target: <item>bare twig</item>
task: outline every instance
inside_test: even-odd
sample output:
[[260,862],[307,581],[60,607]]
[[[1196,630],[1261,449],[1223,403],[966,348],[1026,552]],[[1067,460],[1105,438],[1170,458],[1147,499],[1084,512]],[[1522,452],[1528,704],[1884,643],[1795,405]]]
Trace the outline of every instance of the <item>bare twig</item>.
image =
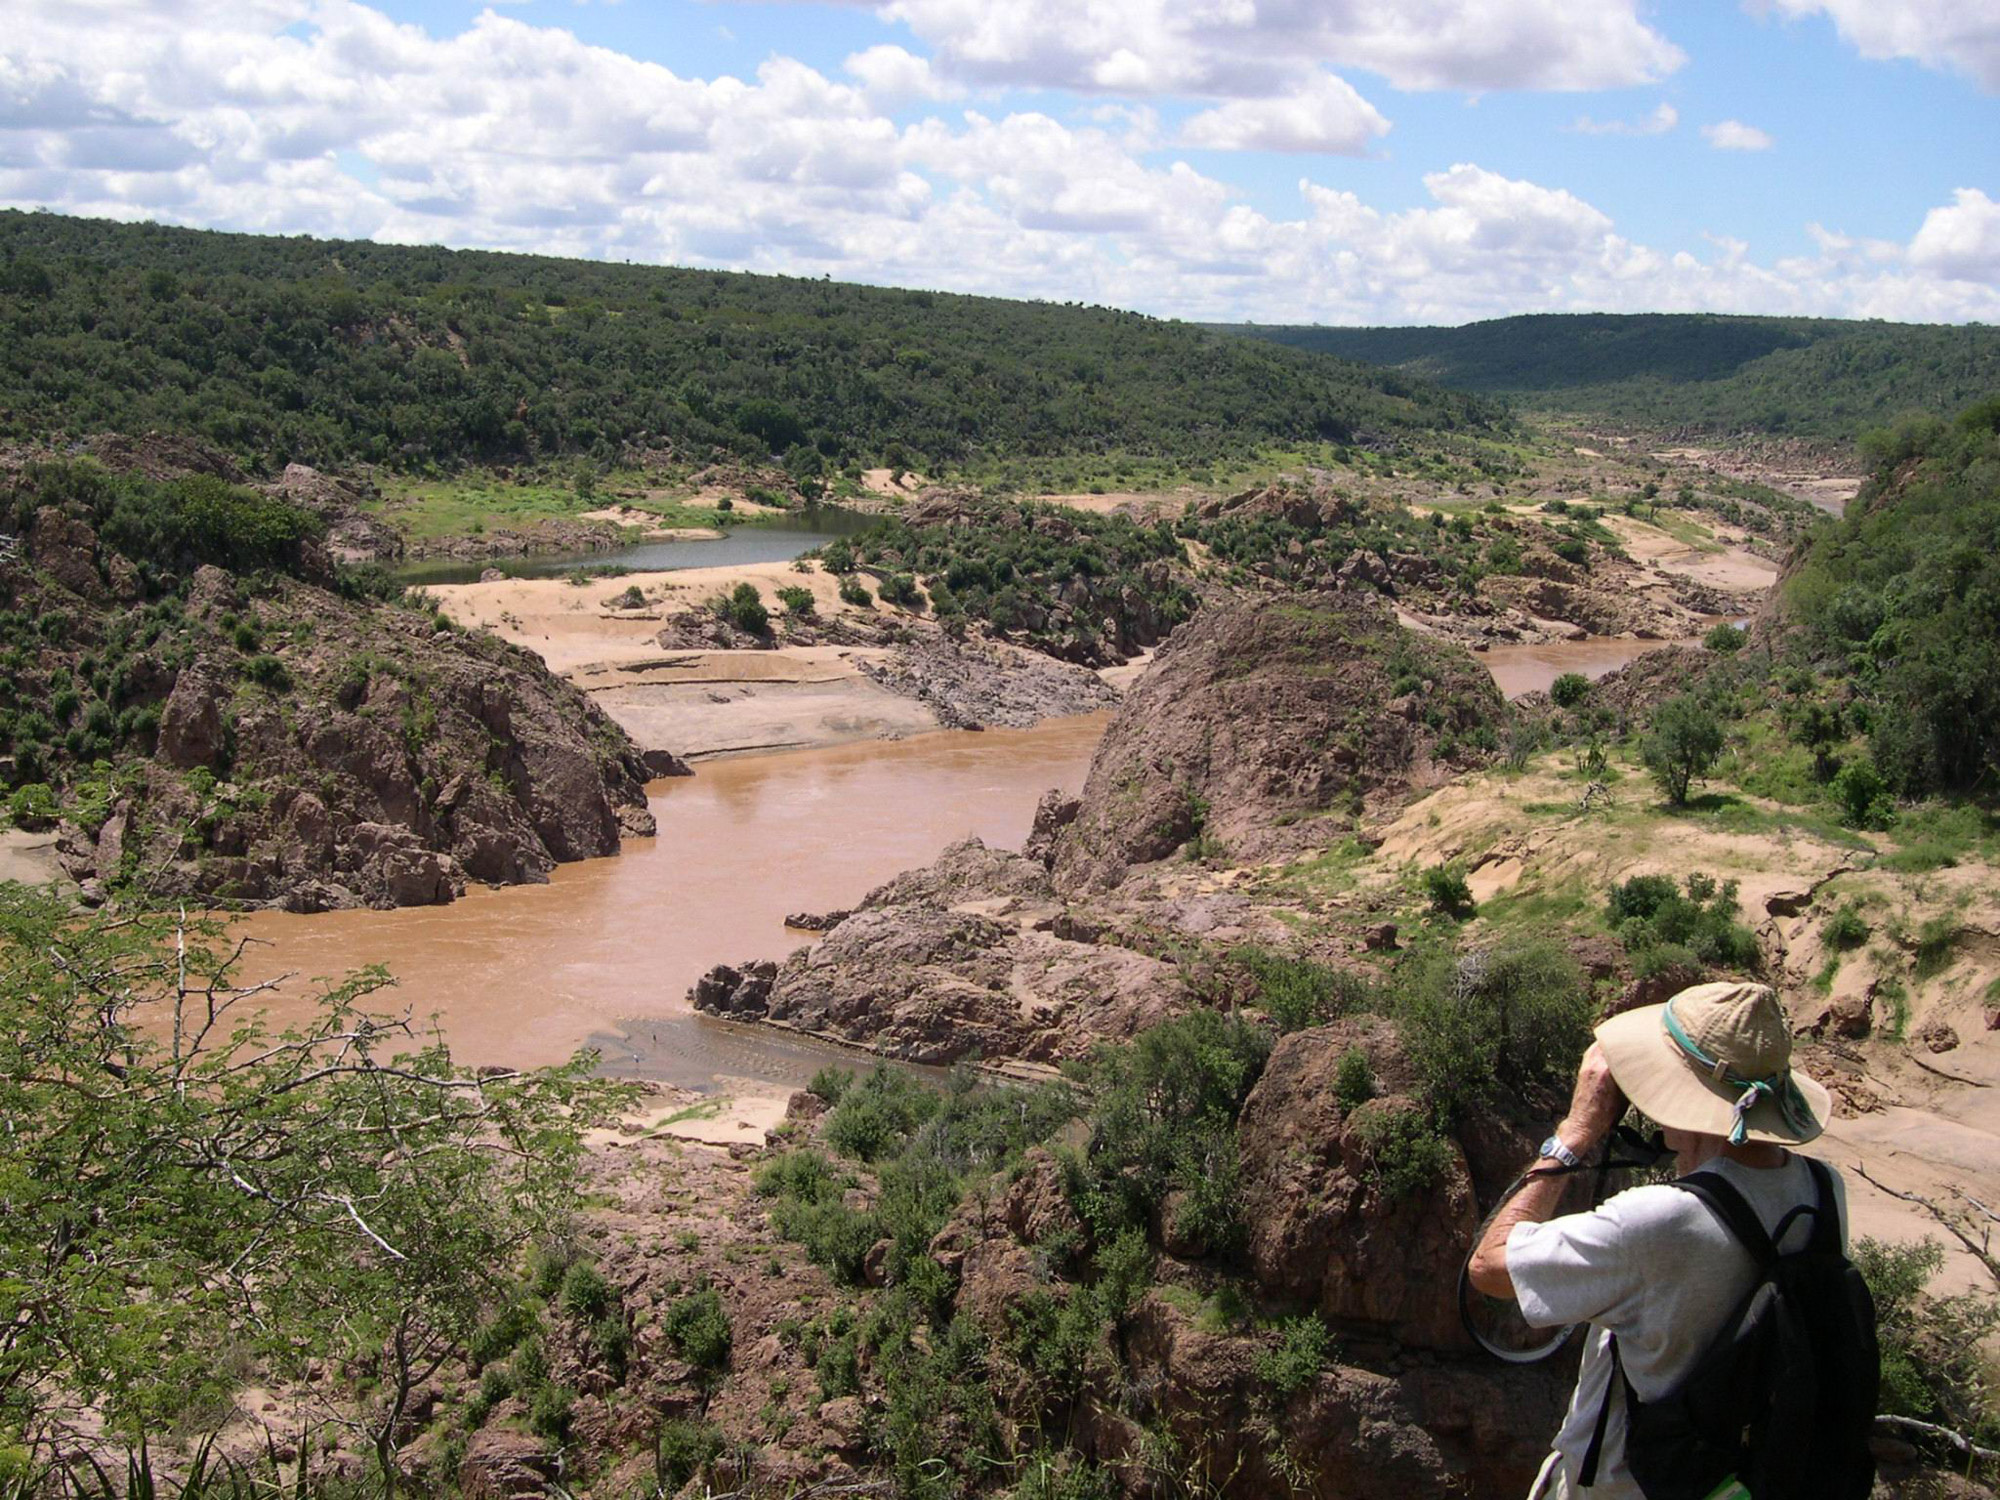
[[2000,1451],[1979,1446],[1963,1435],[1942,1426],[1908,1417],[1883,1414],[1874,1418],[1877,1430],[1887,1428],[1896,1433],[1905,1433],[1916,1437],[1942,1442],[1962,1457],[1981,1462],[1993,1462],[2000,1459]]
[[1907,1054],[1909,1060],[1922,1070],[1944,1079],[1978,1088],[1991,1088],[1990,1083],[1949,1072],[1928,1063],[1913,1052]]
[[1952,1212],[1935,1201],[1922,1195],[1893,1188],[1868,1173],[1864,1165],[1856,1162],[1854,1170],[1863,1180],[1892,1197],[1921,1207],[1942,1227],[1958,1239],[1962,1246],[1979,1261],[1996,1281],[2000,1283],[2000,1259],[1991,1254],[1989,1238],[1983,1233],[1976,1239],[1966,1227],[1963,1216]]

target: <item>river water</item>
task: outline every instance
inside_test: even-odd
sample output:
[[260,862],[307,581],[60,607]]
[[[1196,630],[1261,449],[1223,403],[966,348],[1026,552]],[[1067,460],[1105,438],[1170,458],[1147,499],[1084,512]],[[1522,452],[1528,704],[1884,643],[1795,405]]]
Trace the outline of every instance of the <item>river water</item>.
[[[434,1015],[463,1063],[525,1065],[559,1060],[587,1041],[601,1047],[612,1070],[704,1086],[719,1074],[796,1083],[827,1059],[815,1046],[696,1017],[684,999],[689,985],[714,963],[781,957],[810,938],[781,926],[786,914],[851,906],[879,882],[932,860],[946,844],[968,835],[1017,849],[1029,830],[1036,802],[1050,786],[1079,791],[1107,714],[1051,721],[1027,731],[940,732],[914,738],[706,763],[695,777],[656,782],[649,790],[661,837],[628,841],[619,857],[560,866],[547,886],[473,890],[451,906],[300,915],[266,912],[245,917],[237,929],[261,941],[246,963],[245,977],[340,975],[362,963],[381,963],[398,978],[399,988],[376,998],[376,1008],[411,1006],[419,1020]],[[304,985],[294,980],[268,1009],[278,1025],[304,1013]]]
[[778,522],[730,526],[719,539],[653,541],[609,551],[543,553],[468,561],[437,559],[409,563],[395,570],[398,581],[413,585],[473,584],[488,567],[511,577],[553,576],[579,568],[619,566],[638,573],[715,566],[740,566],[788,560],[843,535],[851,535],[873,523],[877,518],[837,507],[821,507]]
[[[598,1047],[609,1070],[700,1088],[727,1077],[795,1087],[838,1052],[814,1042],[697,1017],[685,1001],[687,988],[714,963],[780,957],[811,938],[782,926],[787,914],[851,906],[878,883],[931,860],[946,844],[967,835],[1018,848],[1045,789],[1080,790],[1108,714],[1052,721],[1024,731],[957,732],[704,763],[696,776],[655,782],[648,790],[661,836],[628,842],[619,857],[559,866],[546,886],[473,889],[451,906],[299,915],[264,911],[242,919],[237,930],[257,940],[243,968],[248,981],[297,974],[268,1007],[276,1025],[303,1016],[308,979],[383,964],[399,983],[374,1004],[436,1019],[461,1062],[524,1066],[561,1060],[582,1044]],[[1492,648],[1481,657],[1508,696],[1546,687],[1562,671],[1600,676],[1664,642],[1605,639]]]
[[1624,637],[1593,637],[1582,640],[1516,645],[1496,645],[1477,655],[1480,662],[1486,666],[1504,696],[1510,699],[1535,691],[1547,691],[1557,676],[1576,671],[1594,681],[1650,651],[1677,643]]

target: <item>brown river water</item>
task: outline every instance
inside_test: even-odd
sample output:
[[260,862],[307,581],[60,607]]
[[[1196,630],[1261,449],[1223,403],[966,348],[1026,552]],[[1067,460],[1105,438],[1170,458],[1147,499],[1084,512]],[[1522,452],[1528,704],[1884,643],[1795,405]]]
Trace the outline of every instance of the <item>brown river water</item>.
[[876,885],[968,835],[1017,849],[1028,832],[1037,800],[1050,786],[1079,791],[1108,714],[1058,720],[1024,731],[942,732],[916,738],[702,763],[696,776],[656,782],[649,789],[661,836],[628,842],[620,856],[560,866],[546,886],[473,890],[450,906],[316,914],[256,913],[237,929],[263,941],[245,965],[246,978],[298,973],[269,1010],[277,1025],[303,1014],[308,979],[378,962],[398,978],[398,988],[374,998],[378,1009],[410,1007],[419,1021],[435,1014],[458,1059],[469,1064],[531,1065],[559,1060],[586,1042],[602,1049],[608,1069],[699,1087],[721,1076],[797,1085],[827,1059],[831,1048],[694,1016],[684,998],[690,985],[714,963],[780,957],[810,939],[781,925],[789,913],[851,906]]
[[[463,1063],[524,1066],[561,1060],[582,1044],[599,1048],[610,1071],[703,1088],[722,1078],[796,1087],[839,1051],[819,1043],[695,1016],[685,998],[689,986],[714,963],[781,957],[810,938],[781,925],[789,913],[852,906],[871,888],[969,834],[1005,847],[1019,847],[1043,790],[1079,790],[1109,715],[1091,715],[1018,731],[961,732],[703,763],[694,777],[656,782],[649,790],[661,837],[629,841],[620,856],[559,867],[545,887],[475,888],[451,906],[317,914],[256,913],[237,928],[257,941],[243,967],[246,980],[296,974],[268,1007],[275,1025],[303,1016],[311,979],[380,963],[399,983],[373,1003],[436,1021]],[[1546,687],[1565,670],[1599,677],[1660,642],[1606,639],[1531,646],[1495,646],[1481,657],[1508,696]]]

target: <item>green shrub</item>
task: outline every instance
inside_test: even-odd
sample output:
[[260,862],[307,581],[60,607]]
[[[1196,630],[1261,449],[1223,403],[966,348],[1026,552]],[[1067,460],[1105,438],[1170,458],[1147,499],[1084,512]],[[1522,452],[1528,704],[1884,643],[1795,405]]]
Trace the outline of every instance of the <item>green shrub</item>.
[[261,654],[248,659],[244,667],[244,675],[252,681],[274,693],[285,693],[291,690],[293,682],[285,663],[275,655]]
[[1581,702],[1588,694],[1592,685],[1589,678],[1579,672],[1565,672],[1556,677],[1550,686],[1550,697],[1558,707],[1571,708]]
[[661,1317],[662,1332],[679,1355],[698,1371],[712,1375],[721,1371],[729,1361],[733,1339],[731,1325],[719,1294],[711,1287],[703,1287],[671,1302]]
[[1703,645],[1708,651],[1719,654],[1733,654],[1741,650],[1747,639],[1747,632],[1730,623],[1724,622],[1711,627],[1703,637]]
[[1452,1153],[1435,1120],[1425,1108],[1386,1103],[1357,1113],[1354,1122],[1355,1133],[1368,1154],[1367,1178],[1386,1199],[1394,1201],[1439,1182],[1449,1168]]
[[601,1317],[613,1301],[612,1290],[600,1273],[591,1265],[580,1261],[570,1267],[563,1277],[556,1300],[564,1311],[586,1321]]
[[1432,911],[1455,921],[1463,921],[1476,914],[1476,906],[1468,883],[1462,871],[1453,865],[1440,865],[1425,871],[1422,876],[1422,885]]
[[716,613],[745,633],[763,635],[769,628],[769,614],[755,585],[747,580],[738,583],[729,595],[716,601]]
[[1322,1024],[1370,1007],[1373,990],[1366,976],[1249,944],[1233,951],[1229,957],[1249,974],[1256,985],[1258,1003],[1282,1033]]
[[1640,758],[1671,804],[1685,805],[1692,785],[1708,773],[1720,757],[1724,742],[1722,725],[1714,710],[1689,693],[1662,702],[1640,744]]
[[815,617],[816,607],[815,596],[810,588],[788,584],[777,589],[777,597],[790,616],[809,621]]
[[1862,828],[1884,828],[1892,819],[1893,812],[1884,779],[1871,759],[1850,761],[1833,777],[1832,786],[1846,821],[1852,826]]
[[645,607],[647,601],[643,590],[637,585],[630,585],[612,601],[612,608],[634,610]]
[[1614,885],[1607,896],[1606,919],[1634,958],[1636,968],[1651,960],[1641,977],[1692,964],[1741,971],[1756,971],[1762,964],[1754,933],[1740,921],[1736,881],[1717,884],[1712,877],[1698,873],[1686,877],[1685,895],[1665,876],[1636,876],[1621,885]]
[[1413,957],[1399,978],[1393,1004],[1398,1033],[1418,1077],[1423,1098],[1441,1121],[1483,1104],[1514,1114],[1548,1107],[1563,1098],[1589,1040],[1592,1005],[1584,976],[1567,950],[1553,940],[1515,939],[1493,947],[1458,953],[1438,951]]
[[872,607],[873,597],[868,589],[858,579],[850,575],[842,576],[839,586],[839,597],[845,603],[863,608]]
[[8,800],[8,813],[16,825],[27,830],[36,830],[50,827],[60,817],[60,807],[51,788],[44,783],[32,782],[15,789]]
[[528,1422],[530,1429],[558,1446],[568,1440],[575,1395],[567,1388],[545,1383],[536,1390],[529,1407]]
[[711,1464],[724,1451],[725,1443],[721,1430],[710,1423],[684,1418],[670,1418],[662,1423],[656,1448],[656,1476],[663,1493],[670,1496],[676,1493]]
[[1888,1011],[1888,1020],[1884,1030],[1885,1038],[1891,1041],[1902,1041],[1906,1034],[1910,1016],[1908,989],[1899,978],[1890,977],[1881,981],[1876,990],[1877,997]]
[[1085,1218],[1103,1235],[1148,1223],[1170,1192],[1187,1191],[1188,1231],[1197,1232],[1212,1251],[1227,1252],[1241,1236],[1233,1190],[1236,1166],[1235,1121],[1267,1060],[1271,1044],[1268,1034],[1237,1017],[1199,1010],[1154,1026],[1122,1046],[1101,1045],[1083,1071],[1094,1102],[1088,1117],[1089,1148],[1071,1192]]
[[1850,902],[1842,906],[1828,917],[1822,928],[1822,938],[1827,945],[1839,951],[1853,950],[1865,944],[1871,934],[1871,930],[1856,904]]
[[819,1098],[829,1106],[837,1105],[854,1081],[854,1072],[829,1065],[816,1071],[807,1086],[807,1091]]
[[621,1311],[613,1311],[593,1321],[590,1331],[590,1341],[593,1352],[601,1364],[615,1376],[622,1379],[627,1368],[632,1340],[630,1330]]
[[512,1303],[475,1330],[467,1345],[468,1360],[476,1367],[491,1365],[504,1358],[525,1338],[536,1329],[539,1320],[535,1311],[526,1301]]
[[1284,1400],[1309,1387],[1333,1361],[1335,1350],[1333,1337],[1316,1313],[1288,1319],[1280,1326],[1276,1343],[1258,1351],[1254,1363],[1257,1378]]
[[1881,1411],[1938,1424],[1988,1446],[2000,1441],[2000,1411],[1983,1347],[2000,1323],[2000,1305],[1991,1294],[1933,1295],[1927,1286],[1943,1265],[1943,1249],[1933,1240],[1896,1246],[1864,1237],[1854,1246],[1853,1257],[1875,1299],[1881,1355]]
[[824,1134],[829,1145],[842,1153],[870,1163],[902,1145],[910,1133],[934,1114],[942,1101],[937,1094],[906,1071],[883,1066],[844,1092],[828,1119]]
[[1337,1063],[1334,1085],[1335,1096],[1344,1113],[1351,1113],[1375,1096],[1376,1086],[1372,1068],[1366,1053],[1359,1046],[1350,1046]]
[[881,598],[887,603],[921,613],[925,603],[925,597],[912,576],[906,573],[892,573],[883,579],[879,589]]

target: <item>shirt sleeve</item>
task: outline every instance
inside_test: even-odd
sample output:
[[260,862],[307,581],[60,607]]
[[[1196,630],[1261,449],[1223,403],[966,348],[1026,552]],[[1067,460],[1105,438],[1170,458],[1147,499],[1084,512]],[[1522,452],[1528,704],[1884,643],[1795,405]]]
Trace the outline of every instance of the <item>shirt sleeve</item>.
[[1644,1189],[1617,1196],[1594,1211],[1514,1226],[1507,1240],[1507,1268],[1525,1321],[1536,1327],[1553,1327],[1592,1321],[1616,1327],[1634,1312],[1644,1292],[1644,1281],[1630,1245],[1634,1205],[1629,1201]]

